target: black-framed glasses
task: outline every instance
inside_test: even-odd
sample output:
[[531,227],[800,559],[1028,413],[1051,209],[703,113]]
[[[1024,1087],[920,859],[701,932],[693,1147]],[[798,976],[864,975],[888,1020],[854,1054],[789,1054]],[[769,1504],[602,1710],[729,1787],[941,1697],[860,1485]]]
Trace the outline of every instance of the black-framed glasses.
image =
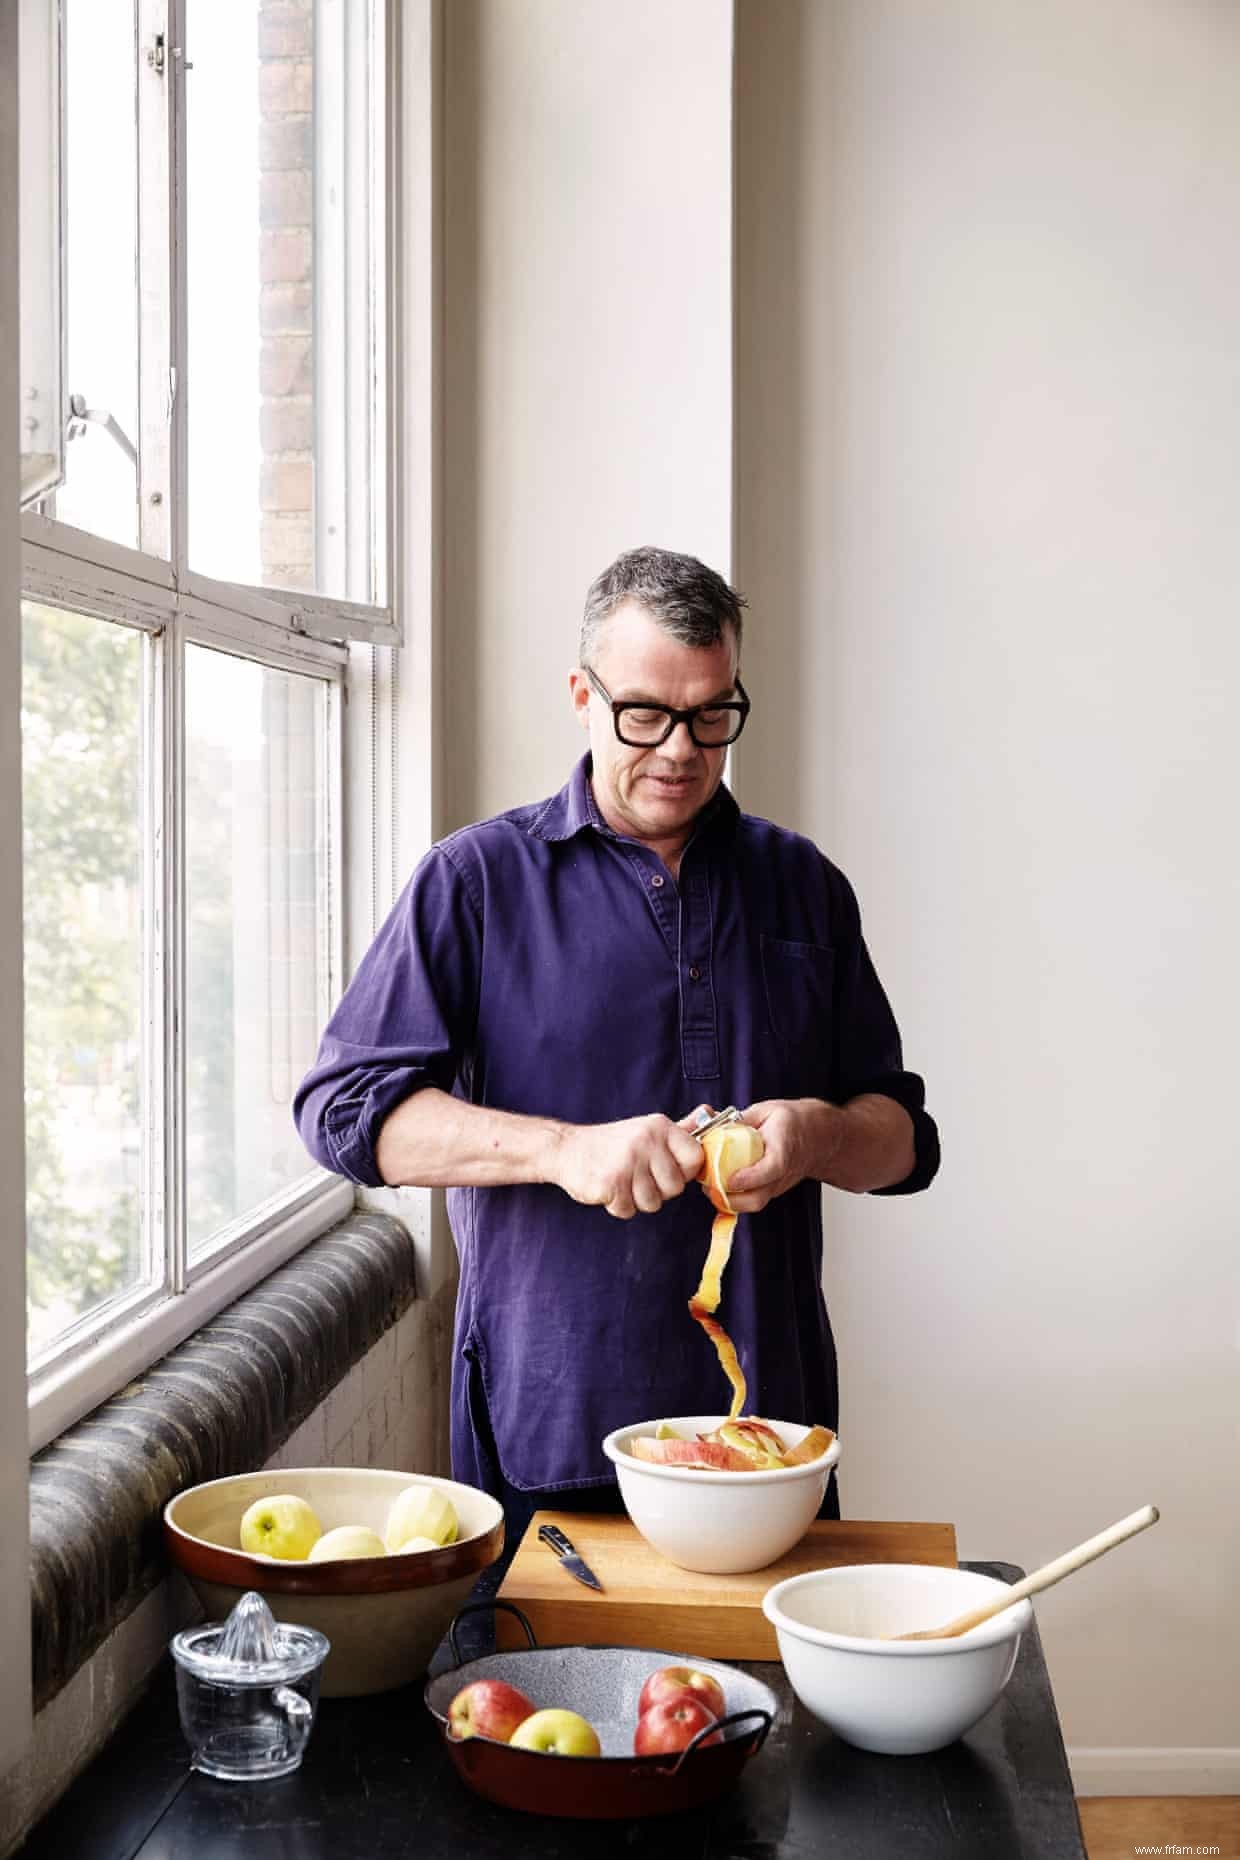
[[586,675],[595,691],[610,706],[616,738],[629,747],[655,747],[666,741],[680,722],[687,724],[692,741],[701,747],[722,747],[734,742],[742,731],[751,706],[740,679],[735,680],[738,699],[701,705],[683,710],[632,700],[615,701],[591,667],[585,667]]

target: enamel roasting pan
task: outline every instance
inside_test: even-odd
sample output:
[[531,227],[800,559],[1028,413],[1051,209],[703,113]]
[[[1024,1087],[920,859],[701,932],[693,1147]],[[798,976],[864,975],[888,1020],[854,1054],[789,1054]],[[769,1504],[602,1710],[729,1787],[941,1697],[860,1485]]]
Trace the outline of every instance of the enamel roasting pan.
[[[526,1649],[488,1654],[441,1673],[427,1683],[424,1696],[460,1778],[476,1793],[502,1806],[534,1814],[595,1819],[613,1819],[675,1813],[699,1807],[728,1789],[765,1741],[779,1708],[772,1689],[738,1668],[679,1652],[604,1646],[540,1646],[525,1616],[509,1603],[474,1603],[460,1611],[449,1630],[450,1645],[459,1662],[456,1627],[468,1614],[499,1607],[518,1617],[530,1643]],[[500,1678],[522,1690],[537,1708],[556,1707],[577,1711],[594,1725],[603,1748],[598,1758],[560,1756],[524,1750],[480,1737],[458,1740],[450,1736],[447,1714],[452,1700],[465,1685],[482,1678]],[[670,1664],[688,1664],[716,1676],[724,1690],[728,1714],[699,1734],[700,1739],[721,1728],[725,1741],[713,1746],[692,1745],[673,1755],[634,1757],[632,1747],[640,1690],[650,1673]]]

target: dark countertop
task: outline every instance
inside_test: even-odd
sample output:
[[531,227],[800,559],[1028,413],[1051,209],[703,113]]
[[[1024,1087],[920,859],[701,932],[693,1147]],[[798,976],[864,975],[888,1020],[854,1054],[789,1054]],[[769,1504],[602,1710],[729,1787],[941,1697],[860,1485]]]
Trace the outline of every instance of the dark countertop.
[[[1024,1636],[1012,1679],[998,1704],[964,1739],[927,1757],[885,1757],[854,1751],[808,1715],[794,1698],[779,1664],[737,1662],[766,1680],[782,1701],[778,1723],[733,1790],[696,1813],[623,1822],[578,1821],[527,1816],[495,1807],[470,1792],[457,1778],[422,1699],[422,1684],[370,1698],[324,1700],[300,1771],[269,1783],[228,1784],[191,1771],[178,1723],[171,1660],[166,1655],[150,1689],[101,1754],[19,1850],[23,1860],[244,1860],[278,1853],[280,1860],[535,1860],[611,1860],[640,1853],[643,1860],[997,1860],[1086,1860],[1063,1744],[1036,1625]],[[489,1650],[491,1619],[483,1614],[462,1625],[462,1653],[467,1660]],[[963,1566],[1012,1581],[1021,1574],[1009,1564],[970,1563]],[[488,1571],[475,1593],[494,1591],[495,1575]],[[441,1646],[431,1672],[454,1663]]]

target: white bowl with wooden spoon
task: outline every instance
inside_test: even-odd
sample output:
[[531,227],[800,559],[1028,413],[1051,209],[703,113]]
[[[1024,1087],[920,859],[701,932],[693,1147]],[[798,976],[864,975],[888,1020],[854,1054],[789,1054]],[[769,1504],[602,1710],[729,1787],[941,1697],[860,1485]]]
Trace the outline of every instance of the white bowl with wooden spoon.
[[793,1688],[807,1709],[847,1741],[862,1749],[888,1754],[919,1754],[942,1748],[967,1731],[995,1704],[1013,1672],[1021,1636],[1033,1619],[1029,1596],[1047,1588],[1158,1520],[1157,1509],[1148,1505],[1012,1586],[976,1572],[919,1565],[853,1565],[815,1571],[777,1583],[763,1597],[763,1611],[775,1629],[781,1658]]
[[890,1754],[915,1754],[939,1749],[958,1738],[993,1706],[1008,1681],[1033,1610],[1027,1598],[959,1639],[904,1641],[888,1637],[950,1617],[1006,1594],[1009,1585],[979,1573],[924,1565],[894,1564],[831,1567],[784,1580],[765,1593],[762,1609],[776,1631],[780,1655],[792,1687],[805,1707],[846,1741],[862,1749]]

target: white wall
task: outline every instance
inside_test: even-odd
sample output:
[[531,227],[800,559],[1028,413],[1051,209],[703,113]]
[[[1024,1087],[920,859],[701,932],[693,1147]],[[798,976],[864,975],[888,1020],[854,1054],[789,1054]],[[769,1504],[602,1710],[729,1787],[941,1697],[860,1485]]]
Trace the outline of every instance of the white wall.
[[1151,1498],[1163,1508],[1160,1526],[1039,1603],[1039,1619],[1081,1788],[1240,1790],[1240,1496],[1236,1489],[1240,1262],[1233,1172],[1240,895],[1235,856],[1238,634],[1240,395],[1240,11],[1178,0],[1062,0],[1036,7],[983,0],[856,0],[769,7],[743,0],[738,18],[738,576],[757,609],[745,677],[758,705],[740,764],[744,802],[815,834],[857,882],[874,951],[943,1128],[944,1173],[924,1203],[831,1201],[828,1288],[844,1362],[845,1504],[854,1515],[952,1518],[963,1555],[1038,1564]]
[[622,549],[647,542],[692,551],[728,569],[731,531],[730,96],[732,7],[717,0],[625,0],[624,6],[553,0],[453,0],[445,9],[445,464],[443,511],[446,827],[558,790],[585,743],[570,714],[567,683],[586,586]]
[[[28,1587],[19,1576],[28,1569],[27,1440],[25,1389],[25,1249],[21,954],[20,637],[18,520],[17,159],[17,7],[0,4],[0,1573],[0,1655],[6,1672],[22,1676],[30,1671],[30,1612]],[[30,1725],[30,1684],[0,1685],[0,1778],[26,1747]]]

